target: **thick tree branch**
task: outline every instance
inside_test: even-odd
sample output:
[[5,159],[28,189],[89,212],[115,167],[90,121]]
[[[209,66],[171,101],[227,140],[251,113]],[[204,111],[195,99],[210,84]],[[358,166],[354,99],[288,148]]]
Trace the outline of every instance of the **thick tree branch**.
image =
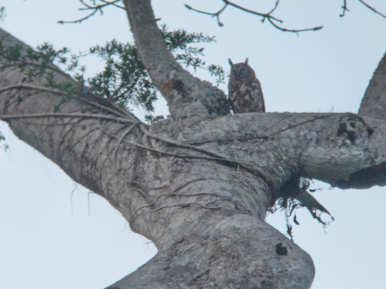
[[373,117],[375,118],[386,119],[386,53],[384,55],[375,71],[369,83],[359,109],[359,114],[365,116]]
[[[140,123],[135,116],[129,114],[123,115],[121,111],[102,105],[92,98],[74,97],[67,98],[66,93],[46,86],[43,80],[35,78],[29,82],[25,81],[25,76],[18,68],[9,67],[0,71],[0,118],[7,121],[16,135],[59,165],[64,171],[78,182],[113,201],[113,197],[108,195],[110,193],[102,182],[105,177],[116,174],[116,170],[121,169],[122,162],[111,151],[118,148],[121,153],[124,147],[119,147],[118,138],[121,132],[134,123]],[[0,38],[3,46],[12,47],[16,45],[27,48],[25,44],[4,31],[0,29]],[[125,141],[138,142],[138,138],[143,135],[139,129],[126,136]],[[57,83],[73,81],[63,73],[55,73],[54,77]],[[128,159],[135,157],[138,148],[132,145],[129,149],[125,147]],[[104,131],[108,131],[114,136],[108,136]],[[2,65],[5,60],[1,59]],[[60,111],[55,110],[58,106]]]
[[[150,289],[159,288],[176,289],[185,288],[198,289],[237,288],[250,289],[254,288],[297,289],[306,289],[310,288],[314,274],[314,268],[311,258],[294,243],[266,223],[247,215],[221,215],[212,209],[211,215],[216,216],[214,221],[208,223],[205,217],[197,221],[207,228],[204,237],[193,233],[188,236],[182,236],[168,248],[161,251],[152,259],[133,273],[105,289]],[[200,209],[196,207],[191,208],[187,207],[190,213]],[[185,218],[190,219],[187,213]]]
[[144,63],[154,83],[166,99],[168,103],[172,117],[186,117],[201,118],[214,117],[220,115],[224,115],[229,113],[229,105],[223,92],[209,83],[196,78],[180,66],[166,46],[157,25],[157,20],[154,15],[150,0],[124,0],[125,5],[137,48]]
[[[276,189],[284,184],[288,179],[298,174],[307,177],[319,179],[339,187],[365,188],[377,185],[385,185],[386,142],[384,136],[386,132],[386,126],[383,119],[364,117],[349,113],[244,113],[202,122],[180,132],[178,139],[182,142],[204,146],[209,145],[213,142],[222,143],[228,148],[235,146],[232,153],[236,161],[249,164],[258,167],[269,176]],[[272,157],[272,151],[283,152],[280,156]],[[237,154],[237,150],[243,148],[243,153]],[[281,169],[285,170],[288,174],[280,174]],[[276,172],[272,172],[272,167],[278,168]],[[246,147],[250,147],[248,151],[244,151]]]
[[[134,273],[118,282],[114,288],[255,288],[306,289],[310,287],[314,273],[312,261],[306,253],[270,226],[264,223],[266,212],[280,196],[283,186],[295,177],[303,176],[320,179],[336,186],[360,188],[385,184],[386,154],[386,129],[383,114],[316,113],[246,113],[209,118],[228,113],[221,101],[226,99],[207,83],[196,79],[178,65],[164,45],[151,9],[150,0],[124,0],[139,51],[155,82],[164,94],[170,106],[173,118],[157,122],[149,127],[142,124],[133,116],[89,99],[85,100],[73,95],[67,97],[60,91],[45,86],[45,82],[36,76],[27,81],[18,67],[6,66],[0,73],[0,118],[7,120],[15,134],[55,162],[75,180],[105,197],[129,222],[132,229],[154,241],[159,250],[158,255]],[[7,46],[25,45],[0,29],[0,38]],[[55,82],[72,82],[69,77],[53,70]],[[374,94],[383,96],[384,85]],[[383,68],[377,74],[383,80]]]
[[[160,255],[136,273],[118,283],[120,288],[180,288],[182,283],[187,288],[200,288],[201,284],[213,283],[225,289],[230,284],[244,284],[247,279],[247,288],[266,282],[272,288],[303,289],[310,285],[313,275],[313,264],[308,255],[263,221],[267,209],[272,202],[271,189],[264,177],[258,173],[264,163],[248,161],[237,156],[237,146],[192,146],[174,139],[181,121],[169,125],[167,121],[154,126],[153,131],[133,120],[133,116],[124,118],[73,97],[63,102],[61,92],[47,88],[39,89],[44,83],[35,78],[31,83],[21,83],[23,76],[18,69],[10,67],[0,72],[0,115],[8,121],[15,134],[55,162],[75,180],[102,195],[128,220],[132,229],[153,240],[160,250]],[[297,262],[282,262],[283,251],[276,251],[278,246],[285,249],[285,260],[294,258]],[[238,259],[238,265],[229,270],[225,265]],[[56,81],[70,81],[63,74],[56,76]],[[275,270],[283,271],[285,277],[275,278]],[[62,101],[59,112],[52,108]],[[224,254],[224,250],[238,253],[234,255]],[[2,32],[12,42],[18,41]],[[255,145],[243,148],[256,150]],[[277,156],[273,156],[280,163],[284,162]],[[183,275],[179,274],[180,270],[188,273]],[[261,272],[268,272],[263,275],[255,274]],[[212,272],[205,273],[209,267]],[[248,268],[254,268],[251,274]],[[183,260],[190,260],[186,265]],[[238,151],[240,155],[247,152]]]
[[[179,209],[185,206],[187,202],[204,209],[196,214],[206,214],[207,210],[229,210],[236,212],[246,212],[263,218],[270,203],[269,190],[263,176],[259,174],[259,166],[252,168],[247,164],[238,163],[226,153],[217,152],[208,148],[195,147],[173,141],[168,138],[169,132],[164,137],[147,131],[134,116],[130,115],[123,119],[119,111],[105,109],[98,104],[89,103],[93,98],[85,100],[73,96],[65,100],[65,93],[45,86],[44,81],[36,77],[27,82],[19,68],[9,67],[0,71],[0,117],[7,121],[16,135],[59,165],[73,179],[106,198],[126,217],[133,229],[155,241],[159,247],[168,246],[182,234],[190,234],[188,227],[184,222],[177,226],[171,222],[166,225],[163,218],[159,218],[159,214],[166,214],[168,219],[184,212]],[[186,188],[193,192],[189,198],[181,198],[180,193],[185,192],[181,187],[188,177],[206,178],[213,171],[237,174],[241,171],[252,177],[252,182],[256,182],[261,188],[261,192],[250,198],[244,198],[223,189],[221,184],[228,181],[219,174],[214,182],[199,182]],[[12,47],[16,44],[25,48],[27,46],[4,31],[0,31],[3,45]],[[73,81],[61,72],[54,75],[56,83]],[[207,171],[200,170],[195,173],[181,168],[189,167],[193,168],[207,166]],[[158,187],[155,195],[149,194],[150,188]],[[241,185],[238,189],[243,196],[247,192]],[[167,186],[159,186],[159,182],[167,182]],[[152,227],[148,226],[148,218],[152,219]],[[60,110],[55,111],[59,104]]]

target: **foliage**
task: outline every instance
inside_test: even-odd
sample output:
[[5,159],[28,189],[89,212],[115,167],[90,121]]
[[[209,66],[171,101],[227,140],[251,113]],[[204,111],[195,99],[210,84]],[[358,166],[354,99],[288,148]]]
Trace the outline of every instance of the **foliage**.
[[[116,40],[112,40],[102,45],[92,47],[85,53],[74,54],[67,48],[55,49],[51,44],[45,43],[39,46],[35,50],[31,49],[23,50],[19,46],[7,47],[0,44],[0,57],[6,60],[6,66],[19,67],[25,74],[25,82],[35,77],[44,78],[47,86],[63,91],[70,97],[91,95],[102,98],[127,109],[131,105],[139,105],[149,112],[154,112],[153,102],[161,95],[153,84],[139,56],[136,48],[133,44],[120,42]],[[224,71],[220,66],[206,63],[203,59],[205,49],[199,45],[207,43],[213,43],[215,39],[200,33],[190,33],[184,30],[168,31],[164,25],[161,30],[167,46],[181,64],[194,70],[202,69],[208,71],[218,84],[224,81]],[[89,78],[85,77],[85,67],[81,64],[85,57],[94,57],[103,63],[103,69],[95,75]],[[55,82],[55,73],[63,74],[63,71],[77,80],[76,85],[70,82],[64,84]]]
[[[91,94],[102,96],[121,106],[127,107],[130,103],[142,105],[148,111],[154,111],[153,103],[158,98],[159,94],[157,90],[153,85],[149,76],[142,62],[139,57],[136,47],[133,45],[112,40],[104,45],[90,48],[89,54],[97,57],[103,61],[104,65],[104,69],[94,77],[87,79]],[[189,33],[183,30],[178,30],[170,32],[163,25],[162,32],[166,45],[174,54],[177,60],[186,67],[189,67],[195,70],[200,69],[206,69],[215,78],[217,83],[223,82],[224,78],[224,71],[220,66],[214,65],[209,65],[202,59],[204,48],[194,45],[201,43],[209,43],[214,42],[214,38],[206,36],[201,33]]]
[[[299,209],[304,208],[308,210],[312,217],[325,227],[335,218],[331,215],[331,213],[311,194],[320,189],[311,188],[311,181],[313,180],[297,176],[287,182],[281,189],[277,199],[274,205],[271,209],[272,213],[278,210],[283,210],[286,218],[287,232],[288,235],[292,240],[293,236],[293,225],[300,225],[296,212]],[[324,216],[328,216],[329,222],[323,219]]]

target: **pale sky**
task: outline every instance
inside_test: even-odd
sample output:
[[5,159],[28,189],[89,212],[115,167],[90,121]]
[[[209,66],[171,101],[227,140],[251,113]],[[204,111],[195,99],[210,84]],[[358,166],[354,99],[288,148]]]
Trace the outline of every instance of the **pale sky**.
[[[6,137],[10,149],[6,152],[0,149],[0,288],[15,289],[97,289],[106,287],[131,272],[151,258],[157,252],[151,242],[133,233],[121,215],[101,198],[78,186],[55,165],[37,152],[14,137],[3,122],[0,130]],[[262,83],[268,111],[355,112],[373,71],[386,49],[386,21],[365,9],[356,1],[349,1],[352,10],[344,19],[338,17],[342,1],[294,1],[284,1],[278,12],[290,26],[300,27],[324,24],[325,28],[321,31],[296,35],[279,32],[252,16],[231,9],[223,16],[224,28],[219,28],[213,19],[187,11],[183,6],[184,1],[154,1],[156,15],[172,28],[184,28],[217,36],[217,43],[207,48],[207,61],[221,64],[228,69],[227,60],[230,56],[235,63],[248,57]],[[386,289],[385,261],[386,257],[386,243],[385,188],[377,187],[367,190],[331,190],[327,184],[317,183],[323,189],[314,194],[337,220],[325,229],[304,212],[299,214],[300,226],[295,228],[295,242],[312,255],[316,268],[316,275],[312,289]],[[84,51],[90,46],[115,38],[125,41],[131,39],[125,14],[120,11],[108,10],[103,17],[98,16],[82,25],[57,25],[56,20],[75,18],[78,14],[76,0],[2,0],[0,4],[7,6],[7,17],[0,26],[32,46],[47,41],[59,46],[67,46],[76,51]],[[222,1],[186,0],[186,2],[201,8],[214,9]],[[281,230],[285,229],[285,218],[278,212],[268,220]],[[386,12],[386,4],[380,0],[373,2]],[[98,69],[98,63],[89,63],[91,72]],[[272,1],[261,1],[267,9]],[[161,103],[160,112],[165,110]],[[238,1],[245,4],[251,1]]]

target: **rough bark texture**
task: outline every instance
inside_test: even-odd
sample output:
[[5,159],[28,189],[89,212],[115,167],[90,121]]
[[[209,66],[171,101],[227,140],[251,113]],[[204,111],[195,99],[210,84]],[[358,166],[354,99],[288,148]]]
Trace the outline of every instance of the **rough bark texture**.
[[168,103],[169,109],[172,117],[178,119],[188,118],[192,120],[210,117],[211,118],[229,113],[230,109],[228,102],[223,92],[206,81],[202,81],[192,75],[181,67],[166,48],[157,25],[157,21],[152,10],[150,0],[126,0],[124,1],[134,38],[141,57],[154,83],[163,94]]
[[[8,122],[16,135],[56,163],[75,180],[108,200],[127,220],[133,230],[147,237],[155,243],[159,251],[155,257],[133,273],[112,285],[109,289],[182,289],[214,288],[231,289],[310,289],[314,274],[313,262],[308,254],[264,221],[267,211],[280,194],[280,188],[292,178],[299,175],[319,179],[342,188],[364,188],[385,183],[386,155],[386,126],[383,115],[386,96],[385,81],[386,61],[382,60],[363,102],[359,115],[347,113],[249,113],[229,115],[226,109],[220,109],[224,99],[217,89],[193,77],[176,64],[160,39],[149,0],[126,0],[125,4],[139,51],[150,73],[171,107],[172,117],[155,123],[149,127],[141,123],[133,116],[123,117],[79,98],[71,98],[61,105],[60,113],[76,113],[76,116],[55,116],[16,118],[20,114],[45,114],[54,112],[53,108],[64,99],[62,94],[47,90],[32,89],[32,85],[41,86],[43,81],[36,79],[18,88],[3,89],[19,84],[23,77],[19,69],[9,68],[0,71],[0,117]],[[171,81],[181,80],[184,87],[188,87],[186,95],[178,91],[170,92],[165,86]],[[0,29],[0,39],[9,44],[22,43]],[[59,73],[56,81],[72,81]]]
[[386,53],[374,73],[374,74],[370,81],[362,101],[359,111],[359,115],[367,115],[371,117],[376,117],[382,119],[386,119],[386,109],[385,111],[386,103]]

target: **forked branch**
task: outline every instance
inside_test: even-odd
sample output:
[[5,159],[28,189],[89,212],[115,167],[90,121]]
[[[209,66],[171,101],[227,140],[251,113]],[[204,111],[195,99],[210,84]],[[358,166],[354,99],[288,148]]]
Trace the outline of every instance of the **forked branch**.
[[289,32],[296,33],[310,31],[315,31],[319,30],[323,28],[323,26],[316,26],[308,28],[297,29],[285,27],[283,24],[284,22],[283,20],[273,15],[273,14],[279,6],[281,0],[276,0],[274,6],[270,11],[266,12],[262,12],[255,10],[250,9],[243,6],[227,0],[220,0],[223,2],[223,6],[218,10],[214,12],[210,12],[203,10],[195,8],[185,3],[186,8],[195,12],[213,17],[215,18],[219,27],[224,25],[221,20],[221,16],[225,11],[229,7],[231,7],[252,15],[260,17],[262,22],[266,21],[272,25],[275,28],[283,32]]
[[[260,18],[262,22],[267,22],[277,29],[283,32],[287,32],[296,33],[310,31],[315,31],[319,30],[323,28],[323,26],[317,26],[306,28],[297,29],[291,28],[284,26],[284,21],[280,18],[273,15],[275,11],[276,11],[280,4],[280,0],[276,0],[272,9],[267,12],[263,12],[256,10],[251,9],[244,6],[228,0],[220,0],[223,4],[221,8],[216,11],[212,12],[192,7],[191,5],[185,4],[185,7],[188,9],[201,14],[207,15],[216,19],[218,25],[223,27],[224,23],[221,21],[221,17],[228,7],[234,8],[246,13],[256,16]],[[386,14],[383,13],[374,6],[363,0],[359,0],[357,1],[369,10],[383,18],[386,18]],[[350,11],[348,5],[349,0],[343,0],[341,8],[341,12],[338,16],[343,17]]]
[[76,24],[81,23],[89,19],[98,13],[103,14],[104,9],[110,6],[124,10],[124,7],[119,4],[123,1],[119,0],[115,0],[111,1],[103,0],[98,0],[100,2],[98,3],[97,4],[97,0],[92,0],[89,2],[89,0],[79,0],[79,1],[82,6],[78,10],[84,12],[82,11],[86,11],[86,15],[82,17],[78,18],[74,20],[59,20],[58,23],[61,24],[71,24],[69,23]]
[[[363,0],[358,0],[358,2],[372,12],[383,18],[386,18],[386,14],[383,13],[374,6],[370,4]],[[341,12],[339,16],[342,17],[346,16],[346,13],[350,11],[350,10],[348,7],[348,0],[343,0],[343,2],[341,8],[342,9]]]
[[367,1],[362,0],[358,0],[359,2],[371,11],[380,16],[383,18],[386,18],[386,15],[378,10],[378,9],[371,5],[366,2]]
[[210,84],[195,77],[180,65],[167,47],[157,24],[158,19],[154,15],[150,0],[125,0],[124,2],[131,28],[139,54],[155,86],[161,91],[167,102],[172,116],[179,118],[204,118],[213,117],[230,113],[228,102],[223,92]]

